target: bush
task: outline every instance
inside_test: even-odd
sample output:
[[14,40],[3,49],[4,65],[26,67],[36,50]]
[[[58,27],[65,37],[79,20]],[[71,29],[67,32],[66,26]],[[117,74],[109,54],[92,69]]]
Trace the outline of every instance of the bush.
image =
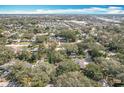
[[55,36],[60,36],[65,38],[67,40],[65,41],[71,42],[75,42],[76,40],[76,33],[77,35],[76,31],[72,31],[71,29],[71,31],[65,30],[63,31],[62,31],[58,34]]
[[54,51],[51,51],[48,55],[49,59],[49,63],[55,63],[53,64],[59,63],[64,60],[65,56],[65,55],[57,51],[58,52]]
[[74,63],[74,62],[67,60],[67,61],[60,63],[60,64],[57,68],[57,75],[60,75],[64,73],[75,71],[79,71],[80,70],[80,66],[79,65]]
[[65,51],[68,56],[72,54],[70,53],[76,53],[77,55],[78,51],[78,46],[74,44],[66,44],[62,46],[65,48]]
[[43,35],[41,36],[37,36],[36,39],[36,43],[42,43],[48,40],[48,36]]
[[86,76],[94,80],[98,80],[97,81],[102,79],[103,78],[102,69],[100,68],[101,67],[93,63],[89,64],[88,64],[85,69],[85,72],[84,72]]
[[55,84],[56,87],[97,87],[101,85],[96,82],[89,79],[81,73],[77,71],[75,72],[71,72],[65,73],[57,77],[57,78],[54,84]]
[[24,50],[20,52],[17,56],[18,59],[23,61],[27,61],[31,63],[35,61],[36,59],[36,55],[35,55],[32,53],[28,51]]
[[11,71],[7,78],[12,81],[16,82],[20,85],[18,86],[30,86],[31,78],[32,78],[31,73],[31,65],[29,63],[17,60],[15,60],[15,64],[9,67],[10,72]]
[[13,51],[12,51],[8,48],[4,47],[6,46],[1,46],[0,44],[0,65],[1,65],[8,62],[12,59],[14,58],[14,54]]
[[11,66],[11,72],[9,76],[8,77],[9,79],[14,81],[19,82],[17,83],[21,85],[19,86],[34,87],[43,87],[47,85],[54,77],[55,73],[55,67],[52,65],[46,62],[44,63],[36,64],[32,67],[29,63],[23,62],[17,62],[15,65]]
[[124,83],[124,73],[121,73],[116,76],[116,77],[121,80],[122,83]]

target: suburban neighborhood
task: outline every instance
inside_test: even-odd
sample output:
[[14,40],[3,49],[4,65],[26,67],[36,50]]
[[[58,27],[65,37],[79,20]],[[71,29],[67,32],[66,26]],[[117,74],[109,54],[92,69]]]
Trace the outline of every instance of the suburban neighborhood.
[[25,15],[21,14],[20,15],[8,14],[1,14],[0,17],[0,86],[3,87],[20,87],[18,86],[25,87],[105,87],[120,86],[124,86],[124,15],[87,15],[83,14],[75,15],[60,15],[34,14],[29,14]]

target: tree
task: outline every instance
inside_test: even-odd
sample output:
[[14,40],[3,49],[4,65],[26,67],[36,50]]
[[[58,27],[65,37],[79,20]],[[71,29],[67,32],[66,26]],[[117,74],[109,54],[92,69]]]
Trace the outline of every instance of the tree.
[[55,57],[56,56],[58,55],[55,55],[55,49],[57,45],[57,43],[53,41],[50,41],[48,44],[47,52],[48,60],[49,63],[55,63],[55,59],[54,61]]
[[33,61],[32,56],[33,56],[31,52],[24,50],[22,50],[17,56],[18,59],[20,60],[32,62]]
[[44,44],[39,44],[38,47],[38,51],[36,53],[38,61],[39,60],[44,57],[45,57],[47,53],[47,49]]
[[4,36],[1,34],[5,31],[1,29],[0,30],[0,38]]
[[0,45],[5,45],[7,40],[5,37],[0,37]]
[[37,36],[36,39],[36,43],[42,43],[48,40],[48,36],[44,35],[40,36]]
[[121,63],[117,61],[112,59],[108,59],[110,60],[106,60],[102,61],[101,65],[105,71],[107,75],[112,77],[116,77],[117,74],[122,73],[124,72],[122,69],[123,67],[123,65],[119,64]]
[[105,56],[104,53],[100,52],[101,51],[96,48],[95,48],[89,51],[88,52],[92,59],[93,60],[97,57]]
[[88,64],[85,69],[84,72],[85,75],[90,78],[97,81],[102,79],[103,77],[102,68],[101,70],[100,66],[99,66],[94,63],[90,63],[92,64]]
[[115,56],[119,61],[121,63],[124,65],[124,54],[120,53],[116,53],[116,56]]
[[95,87],[102,86],[100,84],[96,82],[91,80],[85,76],[81,73],[77,71],[73,72],[68,72],[61,75],[57,77],[57,78],[54,83],[56,87]]
[[15,56],[13,52],[14,51],[12,51],[8,48],[7,48],[4,46],[0,45],[0,65],[1,65],[8,62],[15,57]]
[[77,55],[78,51],[78,48],[76,44],[66,44],[62,46],[65,48],[65,51],[68,56],[72,54],[70,53],[76,53]]
[[24,35],[22,37],[22,39],[30,39],[28,40],[33,39],[31,38],[35,35],[33,33],[29,33],[28,32],[24,33]]
[[10,71],[11,69],[11,71],[7,77],[10,81],[14,81],[15,82],[20,86],[30,86],[31,78],[32,78],[31,73],[31,65],[25,61],[15,60],[14,59],[15,63],[15,64],[9,67],[8,67]]
[[83,45],[83,42],[77,44],[78,49],[78,53],[81,54],[85,55],[84,54],[85,47],[84,49],[85,45],[84,43]]
[[20,86],[31,87],[42,87],[47,85],[54,77],[55,73],[55,69],[54,65],[49,64],[48,62],[44,62],[39,64],[34,64],[33,68],[32,65],[29,63],[21,61],[19,61],[8,69],[12,70],[11,71],[9,75],[8,74],[8,79],[10,79],[12,81],[16,81]]
[[40,33],[41,32],[40,29],[36,28],[34,28],[33,31],[34,34]]
[[118,73],[116,77],[121,80],[122,83],[124,83],[124,73],[120,73],[119,75]]
[[112,41],[112,42],[109,43],[107,47],[108,47],[109,51],[117,51],[118,49],[118,47],[117,42]]
[[0,29],[0,45],[5,45],[7,38],[6,38],[1,34],[5,31],[1,29]]
[[5,31],[1,29],[0,30],[0,34]]
[[49,61],[50,63],[54,63],[54,64],[62,62],[65,58],[66,56],[60,52],[56,51],[51,51],[51,53],[47,56],[49,57]]
[[122,73],[124,73],[124,69],[123,71],[124,67],[124,65],[123,65],[119,62],[118,61],[111,58],[108,59],[103,58],[99,59],[99,63],[98,61],[100,68],[102,68],[102,72],[104,77],[110,85],[113,85],[115,83],[114,80],[114,79],[118,78],[116,76]]
[[70,30],[72,31],[68,30],[63,30],[65,31],[62,31],[55,36],[58,36],[63,37],[67,40],[65,41],[71,42],[75,42],[76,40],[76,31]]
[[57,75],[60,75],[64,73],[75,71],[79,71],[80,70],[80,66],[72,61],[68,60],[64,60],[66,61],[60,63],[60,64],[57,68]]
[[46,86],[51,80],[51,83],[53,79],[54,79],[56,71],[54,65],[47,63],[49,62],[45,62],[43,63],[36,65],[37,66],[33,68],[32,71],[33,76],[32,79],[31,86],[37,87],[41,87]]

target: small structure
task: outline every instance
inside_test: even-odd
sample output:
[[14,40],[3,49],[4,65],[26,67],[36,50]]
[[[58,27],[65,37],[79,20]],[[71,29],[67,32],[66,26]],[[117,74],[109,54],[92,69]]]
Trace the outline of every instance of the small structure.
[[65,37],[58,36],[57,35],[56,40],[62,42],[67,42],[66,38]]
[[109,87],[109,86],[108,82],[104,79],[103,79],[99,81],[102,85],[104,87]]
[[71,52],[69,56],[69,57],[74,58],[78,55],[74,52]]
[[76,58],[75,63],[80,65],[80,68],[85,68],[87,64],[88,66],[89,62],[88,62],[84,59],[77,59]]

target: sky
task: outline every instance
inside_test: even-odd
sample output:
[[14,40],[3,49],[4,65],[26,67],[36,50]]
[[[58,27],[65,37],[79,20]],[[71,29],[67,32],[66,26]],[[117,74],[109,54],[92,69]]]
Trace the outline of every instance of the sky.
[[0,5],[0,14],[124,14],[124,6],[122,5]]

